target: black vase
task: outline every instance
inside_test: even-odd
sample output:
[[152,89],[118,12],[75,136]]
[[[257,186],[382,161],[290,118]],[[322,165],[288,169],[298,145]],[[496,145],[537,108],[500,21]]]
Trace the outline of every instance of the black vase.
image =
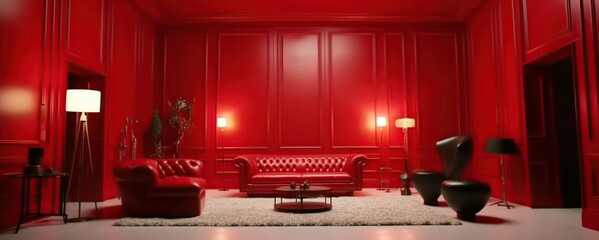
[[409,174],[406,172],[405,172],[400,175],[400,180],[402,185],[401,188],[401,195],[411,195],[411,192],[409,186]]
[[42,148],[29,148],[28,151],[28,165],[34,166],[35,165],[41,165],[43,160],[44,149]]

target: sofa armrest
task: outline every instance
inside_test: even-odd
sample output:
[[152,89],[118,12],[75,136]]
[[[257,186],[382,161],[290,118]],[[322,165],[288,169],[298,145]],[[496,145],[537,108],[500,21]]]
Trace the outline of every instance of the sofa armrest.
[[234,159],[234,166],[240,169],[240,173],[243,172],[247,174],[249,176],[253,176],[256,172],[256,165],[255,161],[251,161],[245,156],[239,156]]
[[251,177],[255,174],[256,174],[256,165],[255,161],[251,161],[245,156],[239,156],[235,158],[233,163],[235,167],[239,168],[239,187],[240,191],[245,191],[247,187],[247,186],[250,182]]
[[155,160],[126,160],[117,163],[113,169],[113,174],[118,182],[142,182],[154,184],[158,182],[160,177],[158,171],[157,164]]
[[363,168],[367,163],[367,157],[364,155],[356,155],[351,158],[349,164],[351,167],[347,169],[351,172],[347,172],[353,177],[353,182],[356,183],[356,187],[361,189],[362,187],[362,180]]

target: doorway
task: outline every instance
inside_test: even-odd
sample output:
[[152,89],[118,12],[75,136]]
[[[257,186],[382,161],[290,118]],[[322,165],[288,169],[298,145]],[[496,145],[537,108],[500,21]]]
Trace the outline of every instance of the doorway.
[[525,67],[524,87],[527,128],[528,152],[531,185],[532,207],[545,207],[578,208],[582,207],[581,180],[580,166],[581,162],[579,139],[576,84],[572,58],[569,56],[549,63]]

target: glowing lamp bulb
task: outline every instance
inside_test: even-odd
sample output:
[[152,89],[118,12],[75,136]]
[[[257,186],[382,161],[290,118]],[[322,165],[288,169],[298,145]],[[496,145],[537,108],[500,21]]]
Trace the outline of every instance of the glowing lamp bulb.
[[387,126],[387,121],[386,117],[377,117],[376,122],[376,126],[379,127],[383,127]]
[[217,127],[220,128],[226,128],[227,126],[227,119],[225,118],[217,118]]

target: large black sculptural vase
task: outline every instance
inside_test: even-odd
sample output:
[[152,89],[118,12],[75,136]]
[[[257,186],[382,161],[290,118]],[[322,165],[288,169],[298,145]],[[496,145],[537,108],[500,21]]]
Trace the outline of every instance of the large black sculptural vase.
[[471,138],[465,135],[456,135],[439,141],[436,143],[436,147],[442,162],[443,172],[432,171],[430,170],[413,170],[413,183],[415,187],[424,200],[424,205],[438,206],[438,201],[437,200],[441,193],[441,183],[447,179],[457,179],[462,173],[470,162],[472,156],[473,144]]
[[443,173],[439,172],[423,170],[415,170],[413,173],[413,181],[416,188],[424,200],[424,204],[429,205],[438,205],[437,199],[442,194],[447,203],[457,214],[458,218],[463,220],[474,221],[476,213],[483,209],[487,202],[490,196],[491,188],[487,183],[474,180],[462,180],[458,179],[468,165],[472,157],[473,147],[473,142],[469,136],[461,135],[451,137],[441,140],[436,143],[436,147],[442,161]]

